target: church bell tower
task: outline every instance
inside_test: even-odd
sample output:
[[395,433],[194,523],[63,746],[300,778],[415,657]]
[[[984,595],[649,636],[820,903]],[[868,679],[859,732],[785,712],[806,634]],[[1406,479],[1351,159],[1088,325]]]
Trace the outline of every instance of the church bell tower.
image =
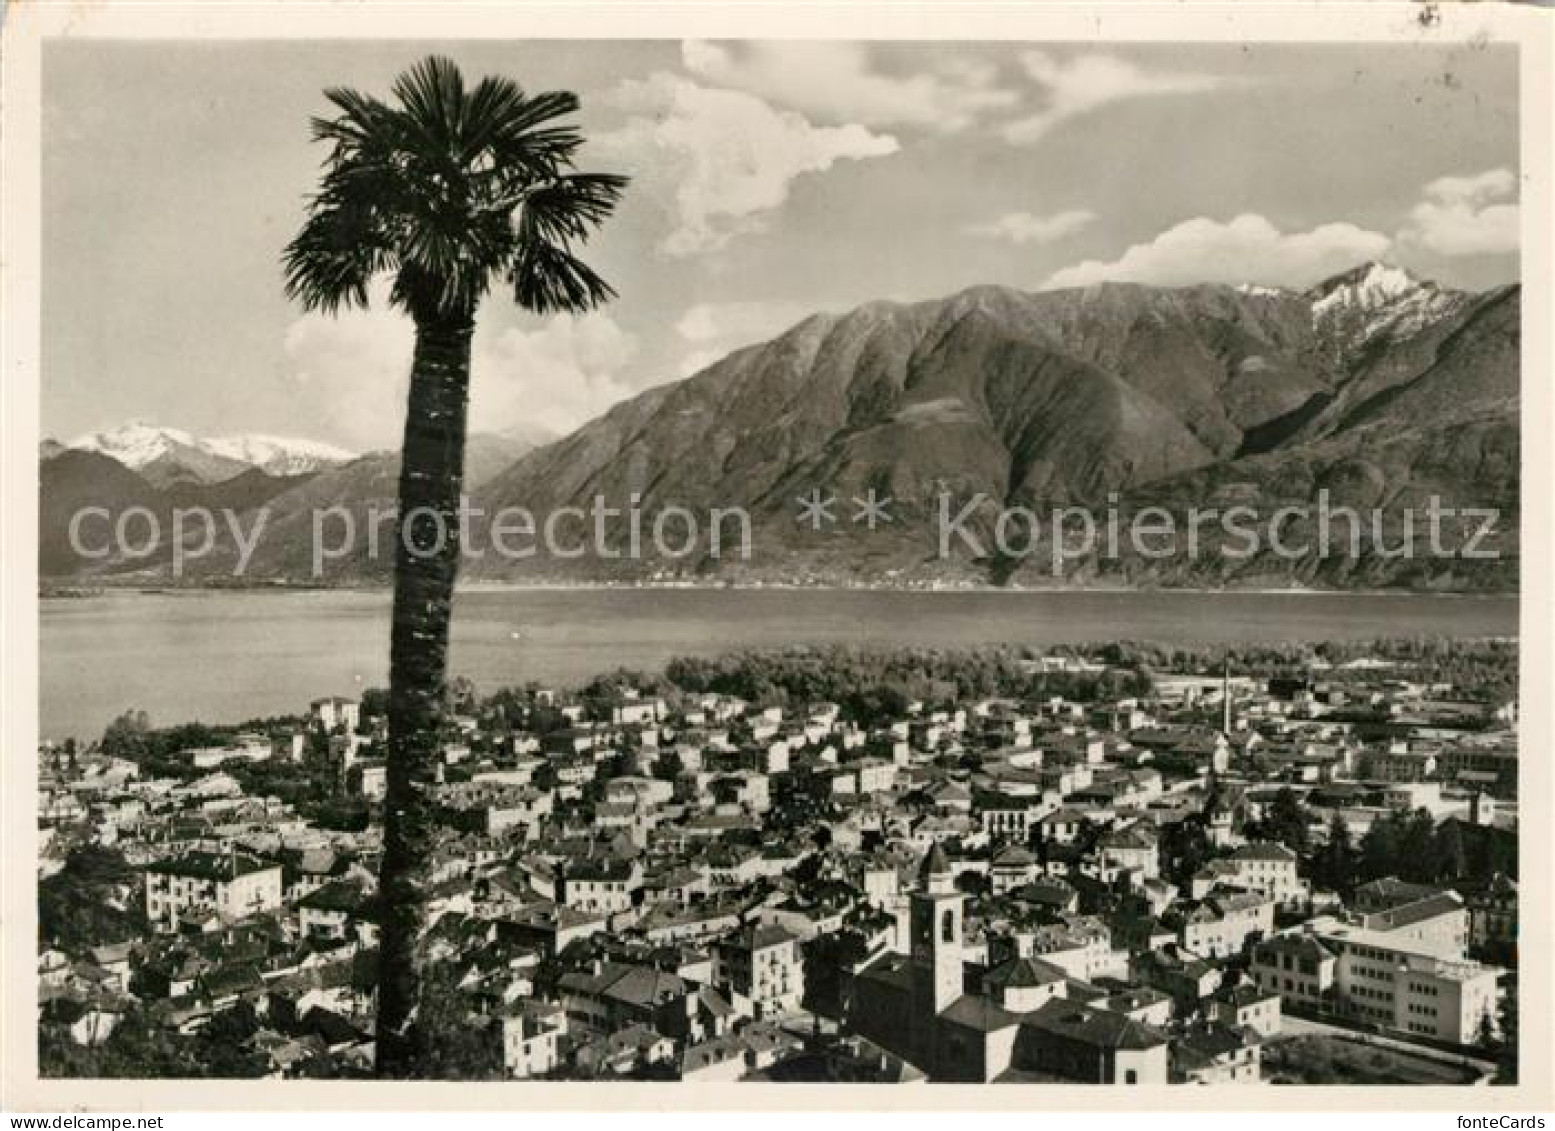
[[963,995],[963,911],[964,895],[955,888],[953,872],[943,851],[937,844],[932,847],[921,868],[919,889],[910,896],[910,940],[915,1010],[919,1017],[939,1015]]

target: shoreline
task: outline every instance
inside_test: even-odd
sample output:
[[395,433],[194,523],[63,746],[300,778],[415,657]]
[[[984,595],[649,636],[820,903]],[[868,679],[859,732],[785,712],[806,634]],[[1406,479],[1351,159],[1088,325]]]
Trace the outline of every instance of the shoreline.
[[[1043,652],[1123,641],[1175,648],[1238,648],[1273,642],[1295,645],[1421,638],[1518,642],[1521,609],[1505,599],[1442,601],[1386,600],[1280,600],[1253,593],[1235,600],[1163,591],[1046,599],[1023,592],[933,600],[849,591],[727,595],[607,594],[570,587],[486,586],[465,591],[455,603],[451,668],[486,689],[538,680],[554,686],[573,686],[620,667],[656,672],[676,656],[717,656],[732,652],[844,647],[871,653],[899,648],[964,651],[1000,646],[1031,647]],[[391,609],[387,588],[277,601],[209,598],[213,591],[189,589],[162,601],[128,590],[90,602],[45,601],[35,622],[39,632],[39,725],[47,736],[91,738],[126,707],[146,708],[155,719],[239,720],[286,713],[320,695],[385,684]],[[144,642],[152,637],[163,642],[148,656]]]
[[[1521,590],[1390,589],[1291,587],[1217,587],[1090,585],[1061,586],[931,585],[833,585],[786,583],[736,584],[693,582],[532,582],[478,581],[456,585],[455,595],[467,593],[692,591],[697,592],[796,592],[935,595],[1152,595],[1419,598],[1435,597],[1475,600],[1521,600]],[[334,585],[145,585],[59,586],[57,591],[39,590],[38,601],[66,601],[118,596],[303,595],[333,593],[392,594],[392,584],[357,583]]]

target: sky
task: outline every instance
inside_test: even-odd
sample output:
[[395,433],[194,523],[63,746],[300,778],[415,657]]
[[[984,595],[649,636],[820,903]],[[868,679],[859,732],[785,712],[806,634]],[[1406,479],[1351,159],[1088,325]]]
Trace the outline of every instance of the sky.
[[384,303],[336,317],[304,313],[283,294],[279,254],[300,224],[325,148],[310,141],[309,118],[328,111],[322,90],[343,85],[385,97],[395,75],[428,52],[450,55],[469,77],[503,72],[531,90],[572,89],[581,97],[582,169],[629,173],[633,183],[585,256],[620,292],[606,308],[581,317],[533,317],[494,290],[479,316],[473,359],[471,429],[568,431],[641,390],[686,376],[735,348],[768,338],[809,314],[880,300],[924,300],[989,282],[1033,290],[1121,279],[1170,285],[1221,282],[1303,287],[1369,258],[1386,260],[1447,285],[1477,289],[1518,279],[1517,62],[1513,47],[660,41],[444,42],[53,41],[45,46],[43,144],[43,432],[63,439],[137,419],[209,435],[253,432],[306,437],[361,451],[398,444],[412,337],[408,322]]

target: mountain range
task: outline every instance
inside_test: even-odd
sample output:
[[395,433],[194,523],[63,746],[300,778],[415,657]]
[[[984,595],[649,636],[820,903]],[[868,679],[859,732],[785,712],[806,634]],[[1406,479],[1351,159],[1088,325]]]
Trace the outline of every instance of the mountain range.
[[[1263,512],[1317,501],[1384,511],[1389,546],[1405,536],[1397,516],[1437,495],[1445,505],[1499,510],[1494,562],[1312,553],[1293,560],[1264,551],[1244,558],[1209,552],[1163,562],[1137,553],[1077,558],[1064,568],[1066,583],[1514,589],[1519,465],[1519,286],[1468,294],[1368,262],[1306,290],[1216,284],[1171,288],[1119,283],[1037,293],[986,285],[922,303],[870,303],[846,313],[813,315],[768,342],[738,350],[687,379],[650,388],[564,437],[521,454],[472,441],[468,488],[485,513],[518,504],[539,515],[602,496],[618,507],[637,496],[643,511],[743,507],[753,518],[755,554],[746,562],[701,556],[640,562],[590,552],[579,558],[480,559],[465,567],[471,578],[630,580],[695,577],[734,581],[858,583],[1054,583],[1047,553],[1028,559],[956,546],[948,559],[937,554],[936,515],[942,493],[960,505],[982,498],[966,525],[988,539],[1000,507],[1115,506],[1125,521],[1145,507],[1252,506]],[[381,455],[310,470],[269,498],[272,524],[250,567],[251,579],[298,579],[300,518],[313,505],[363,506],[393,496],[392,457]],[[216,479],[185,447],[268,474],[254,450],[204,442],[117,463],[157,492],[195,476],[206,490],[241,478]],[[795,500],[817,488],[839,497],[840,522],[814,532],[795,522]],[[891,499],[891,521],[873,530],[852,521],[848,500],[871,492]],[[331,581],[382,579],[388,566],[363,554],[333,562]],[[1286,529],[1290,543],[1312,533],[1310,520],[1297,517]],[[172,453],[181,470],[170,480],[162,462]],[[625,540],[624,519],[609,526],[610,538]],[[132,482],[100,468],[125,492]],[[45,475],[45,516],[55,507]]]
[[[302,580],[307,576],[313,510],[342,505],[363,521],[370,506],[392,504],[398,489],[399,453],[375,450],[358,456],[312,441],[270,436],[230,437],[209,441],[181,431],[136,422],[64,445],[47,439],[40,446],[40,575],[48,581],[109,580],[119,576],[141,580],[163,580],[170,558],[170,546],[145,560],[114,558],[84,561],[70,545],[70,519],[84,506],[102,507],[115,516],[134,506],[151,511],[166,532],[174,508],[202,507],[249,517],[261,505],[269,507],[261,550],[265,569],[252,575],[257,581]],[[470,490],[509,465],[549,434],[528,430],[500,435],[472,433],[466,447],[466,480]],[[199,579],[218,582],[235,560],[231,542],[224,537],[202,567]]]
[[209,485],[229,480],[256,468],[266,474],[283,478],[310,474],[354,460],[356,454],[318,441],[253,434],[203,438],[180,429],[159,426],[136,420],[108,430],[82,435],[62,445],[52,440],[44,440],[44,455],[64,449],[94,452],[114,459],[160,488],[182,483]]

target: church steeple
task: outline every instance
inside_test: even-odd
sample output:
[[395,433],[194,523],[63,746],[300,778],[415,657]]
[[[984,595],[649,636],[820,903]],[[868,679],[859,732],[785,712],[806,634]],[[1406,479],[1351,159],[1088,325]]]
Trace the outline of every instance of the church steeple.
[[925,857],[919,872],[919,890],[910,894],[910,923],[911,961],[915,996],[920,1014],[940,1014],[964,994],[963,915],[964,895],[956,889],[953,871],[942,848],[936,843]]
[[926,856],[920,868],[919,879],[920,888],[925,892],[935,894],[947,894],[955,892],[954,875],[947,858],[938,842],[935,842]]

